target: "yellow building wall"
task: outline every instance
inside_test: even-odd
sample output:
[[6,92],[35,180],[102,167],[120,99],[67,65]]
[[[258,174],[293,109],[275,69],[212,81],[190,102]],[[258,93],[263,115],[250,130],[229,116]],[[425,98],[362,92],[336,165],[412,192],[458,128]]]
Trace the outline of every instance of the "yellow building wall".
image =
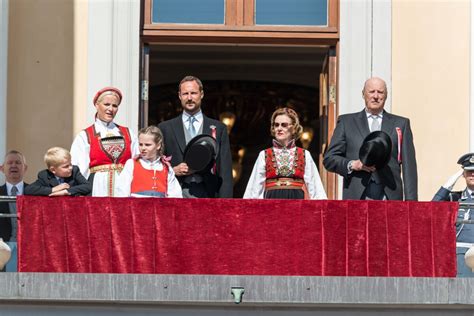
[[[73,105],[84,101],[84,96],[79,96],[73,92],[86,84],[84,78],[87,64],[84,58],[83,47],[76,47],[84,36],[74,36],[75,24],[80,24],[84,30],[84,21],[76,17],[81,11],[77,1],[49,0],[15,0],[9,2],[9,29],[7,105],[7,149],[17,149],[25,154],[29,168],[26,178],[28,182],[34,180],[38,171],[45,168],[43,158],[45,151],[52,146],[60,146],[69,149],[74,135],[75,116],[80,120],[82,116]],[[78,1],[83,6],[87,6],[86,2]]]
[[[430,200],[439,187],[460,168],[456,163],[460,156],[469,151],[469,98],[470,52],[469,48],[470,38],[470,2],[466,0],[445,1],[423,0],[393,0],[392,8],[392,112],[410,118],[414,137],[418,166],[419,200]],[[455,188],[461,189],[464,182],[461,178]]]

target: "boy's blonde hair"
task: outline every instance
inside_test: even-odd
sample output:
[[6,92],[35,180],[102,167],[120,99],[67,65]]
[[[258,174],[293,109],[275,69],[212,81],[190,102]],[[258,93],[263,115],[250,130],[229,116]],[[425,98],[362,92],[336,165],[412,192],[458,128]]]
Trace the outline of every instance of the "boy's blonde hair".
[[48,150],[44,156],[44,160],[48,168],[52,167],[56,167],[62,163],[66,160],[70,160],[71,159],[71,155],[69,151],[68,150],[61,147],[53,147],[49,149]]

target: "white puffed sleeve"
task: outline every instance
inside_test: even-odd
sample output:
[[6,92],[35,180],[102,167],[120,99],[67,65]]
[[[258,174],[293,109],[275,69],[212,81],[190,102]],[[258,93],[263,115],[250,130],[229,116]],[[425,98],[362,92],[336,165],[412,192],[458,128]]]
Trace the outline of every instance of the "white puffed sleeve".
[[71,146],[71,161],[72,165],[75,165],[79,167],[80,171],[87,180],[89,176],[90,150],[90,145],[88,141],[87,136],[85,131],[81,131],[75,138]]
[[310,199],[328,199],[322,183],[318,170],[314,161],[309,151],[305,150],[305,171],[304,180],[307,187]]
[[183,196],[181,187],[176,177],[172,167],[169,167],[168,176],[168,182],[167,197],[174,198],[182,198]]
[[265,152],[261,151],[258,156],[253,168],[252,173],[249,179],[243,198],[250,199],[264,199],[264,190],[266,177],[265,158]]
[[131,188],[131,184],[133,179],[134,165],[134,160],[132,159],[128,159],[124,166],[124,167],[120,174],[116,179],[115,188],[115,196],[118,197],[128,197],[130,196]]

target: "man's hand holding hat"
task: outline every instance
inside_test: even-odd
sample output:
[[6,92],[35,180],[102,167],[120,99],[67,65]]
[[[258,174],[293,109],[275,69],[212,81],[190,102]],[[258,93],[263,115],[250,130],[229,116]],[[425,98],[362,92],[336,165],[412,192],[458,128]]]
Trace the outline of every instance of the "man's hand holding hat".
[[188,174],[196,172],[197,173],[210,170],[212,168],[212,164],[215,160],[217,155],[217,143],[214,137],[210,135],[204,134],[200,134],[195,137],[188,142],[184,151],[184,161],[186,165]]
[[362,163],[360,159],[358,160],[352,160],[351,163],[351,170],[354,171],[360,171],[373,172],[377,169],[376,168],[375,166],[367,166]]
[[[373,172],[377,169],[381,169],[388,164],[392,150],[392,143],[391,139],[389,135],[382,131],[374,131],[367,135],[364,140],[359,150],[359,160],[355,161],[356,162],[361,165],[359,170],[361,170],[369,172]],[[357,163],[356,164],[355,169],[353,165],[353,170],[357,170]]]
[[188,165],[184,162],[181,163],[176,166],[172,168],[176,176],[182,176],[191,175],[193,172],[189,169]]

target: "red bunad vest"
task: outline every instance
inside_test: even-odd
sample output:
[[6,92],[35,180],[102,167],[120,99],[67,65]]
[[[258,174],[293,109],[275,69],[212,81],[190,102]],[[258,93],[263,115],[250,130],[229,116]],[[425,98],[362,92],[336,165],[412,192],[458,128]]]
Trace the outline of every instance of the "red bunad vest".
[[133,179],[131,185],[131,193],[141,194],[146,195],[155,195],[153,194],[149,194],[155,192],[162,193],[164,198],[167,196],[168,186],[168,175],[169,169],[168,165],[163,163],[163,170],[160,171],[156,170],[149,170],[144,168],[138,160],[134,161]]
[[305,154],[303,148],[296,147],[296,156],[292,166],[288,166],[291,174],[287,176],[278,174],[277,162],[274,153],[273,148],[269,148],[265,150],[266,177],[265,186],[266,191],[274,189],[300,189],[304,191],[306,200],[308,197],[307,189],[304,181],[305,159]]
[[[124,143],[125,147],[121,151],[117,158],[114,158],[110,153],[105,150],[102,143],[100,133],[95,132],[95,126],[93,124],[84,130],[86,133],[90,147],[90,151],[89,155],[90,157],[89,170],[91,174],[97,172],[103,172],[107,171],[110,173],[109,178],[109,196],[113,196],[113,174],[116,170],[120,172],[123,168],[126,161],[131,158],[131,140],[130,133],[128,128],[117,125],[121,135],[124,139]],[[112,151],[115,148],[111,148]]]

